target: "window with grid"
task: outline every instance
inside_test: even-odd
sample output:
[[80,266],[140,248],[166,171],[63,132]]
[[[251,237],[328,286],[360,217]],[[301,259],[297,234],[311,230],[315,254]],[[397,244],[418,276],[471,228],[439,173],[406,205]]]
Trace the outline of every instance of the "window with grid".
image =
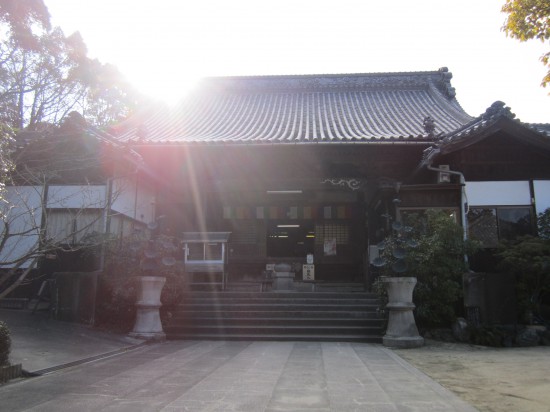
[[258,237],[257,222],[253,220],[239,220],[232,228],[231,242],[235,244],[254,244],[258,242]]
[[232,256],[261,256],[265,255],[266,251],[265,226],[262,221],[242,219],[234,222],[236,223],[231,227],[231,250]]
[[500,240],[511,240],[523,235],[533,234],[534,230],[532,213],[530,207],[471,207],[468,213],[468,226],[470,237],[482,242],[483,247],[491,248],[497,246]]
[[315,242],[318,246],[324,244],[324,241],[327,240],[336,239],[336,243],[341,245],[345,245],[349,244],[349,225],[340,223],[325,223],[323,224],[319,224],[315,226]]
[[427,227],[427,211],[430,210],[443,212],[451,218],[455,223],[460,224],[460,213],[458,208],[439,208],[435,207],[427,208],[418,208],[416,207],[412,208],[399,208],[397,218],[402,224],[413,227],[421,233],[426,233]]

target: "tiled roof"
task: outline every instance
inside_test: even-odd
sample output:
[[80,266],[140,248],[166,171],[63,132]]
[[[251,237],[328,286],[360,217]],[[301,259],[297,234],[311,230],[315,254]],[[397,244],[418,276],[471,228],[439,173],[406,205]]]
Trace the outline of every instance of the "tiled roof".
[[465,147],[483,138],[492,134],[498,130],[510,130],[515,138],[523,140],[533,145],[546,149],[550,149],[550,124],[533,124],[523,123],[515,117],[510,108],[500,101],[496,101],[487,109],[485,113],[459,128],[447,134],[437,141],[434,146],[427,149],[424,152],[422,164],[430,164],[434,158],[441,154],[446,154]]
[[[473,118],[464,112],[456,100],[454,89],[450,84],[451,74],[444,68],[437,71],[404,73],[285,76],[206,78],[194,93],[172,110],[160,109],[146,115],[139,115],[118,126],[115,134],[119,141],[149,144],[164,143],[267,143],[346,142],[415,141],[431,141],[437,136],[448,133],[470,122]],[[426,116],[434,120],[435,130],[431,134],[423,125]]]
[[534,130],[538,132],[546,135],[550,137],[550,124],[546,123],[533,123],[531,124],[527,124],[527,126]]

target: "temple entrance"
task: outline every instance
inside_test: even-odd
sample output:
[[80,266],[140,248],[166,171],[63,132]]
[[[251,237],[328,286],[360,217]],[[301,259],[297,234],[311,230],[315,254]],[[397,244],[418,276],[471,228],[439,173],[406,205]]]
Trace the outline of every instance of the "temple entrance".
[[280,220],[273,220],[268,222],[267,229],[267,256],[272,257],[300,257],[305,258],[306,254],[314,254],[315,238],[314,225],[312,221]]
[[274,265],[280,263],[287,263],[291,265],[297,281],[304,280],[304,265],[311,265],[306,268],[313,275],[311,280],[318,282],[362,282],[364,277],[365,227],[363,205],[357,198],[357,194],[337,191],[319,191],[308,192],[307,197],[303,195],[280,195],[275,198],[267,196],[251,199],[254,195],[245,191],[232,199],[233,194],[225,196],[226,203],[219,208],[221,219],[219,229],[231,233],[228,246],[228,262],[231,281],[252,281],[260,277]]

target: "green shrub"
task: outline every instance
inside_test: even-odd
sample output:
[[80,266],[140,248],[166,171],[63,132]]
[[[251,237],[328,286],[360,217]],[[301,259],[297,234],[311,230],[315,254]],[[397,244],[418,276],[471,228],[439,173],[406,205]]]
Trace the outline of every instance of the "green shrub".
[[[412,214],[407,216],[407,222],[394,224],[394,233],[385,239],[381,257],[383,261],[383,271],[386,276],[412,276],[417,278],[417,284],[414,291],[415,315],[418,325],[423,328],[448,327],[455,319],[457,315],[457,307],[461,307],[462,289],[462,275],[468,269],[463,255],[472,253],[478,248],[477,242],[464,241],[462,228],[445,211],[429,210],[423,215]],[[401,261],[401,268],[396,272],[396,262]]]
[[472,327],[470,331],[470,342],[474,344],[484,346],[499,347],[503,346],[503,343],[507,336],[507,334],[502,330],[496,327],[492,326],[480,326],[476,327]]
[[111,330],[125,333],[131,331],[135,322],[136,310],[135,304],[140,290],[139,275],[166,277],[166,282],[161,293],[162,314],[180,301],[184,291],[183,278],[183,264],[173,257],[177,251],[175,238],[164,235],[153,236],[142,231],[137,231],[132,235],[126,238],[112,241],[107,249],[105,268],[99,282],[96,309],[96,325]]
[[186,290],[186,285],[184,281],[184,274],[183,265],[176,265],[172,273],[165,273],[166,281],[161,294],[161,302],[164,308],[171,308],[181,302],[184,294]]
[[410,254],[411,269],[410,274],[417,277],[418,281],[414,295],[416,307],[416,316],[420,326],[448,326],[454,321],[457,315],[457,308],[462,307],[461,302],[463,294],[462,281],[463,275],[468,268],[464,256],[472,253],[479,247],[476,243],[469,241],[464,241],[462,228],[447,214],[442,211],[428,211],[426,217],[425,228],[418,238],[418,247],[412,250]]
[[96,306],[96,326],[116,332],[125,333],[131,331],[135,321],[136,311],[135,305],[139,288],[137,277],[124,274],[120,276],[110,272],[105,272],[100,276],[98,284],[98,290]]
[[[131,331],[134,325],[136,313],[136,308],[135,304],[139,293],[139,277],[125,274],[121,275],[117,275],[113,273],[105,273],[100,276],[99,282],[96,309],[96,326],[116,332],[122,333],[126,333]],[[184,279],[181,266],[177,264],[172,273],[165,273],[166,282],[161,293],[161,314],[163,315],[169,311],[182,300],[185,289]]]
[[11,341],[10,334],[9,330],[7,326],[4,322],[0,321],[0,366],[4,366],[9,365],[9,356],[11,348]]
[[498,268],[501,272],[513,274],[516,279],[516,293],[518,305],[518,316],[521,321],[530,322],[531,314],[536,314],[540,309],[538,300],[541,296],[550,294],[550,240],[531,236],[525,236],[518,239],[500,244],[497,256],[501,259]]
[[547,208],[544,212],[540,213],[537,218],[538,233],[539,237],[543,238],[544,239],[550,239],[550,208]]

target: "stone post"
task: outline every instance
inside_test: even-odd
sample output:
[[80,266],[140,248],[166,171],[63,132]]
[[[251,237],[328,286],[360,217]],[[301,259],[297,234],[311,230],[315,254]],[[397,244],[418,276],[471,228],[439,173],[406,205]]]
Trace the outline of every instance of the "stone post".
[[415,321],[413,313],[415,306],[412,301],[412,294],[417,281],[416,277],[388,277],[383,279],[388,293],[388,303],[385,307],[389,310],[388,323],[386,334],[383,338],[383,345],[398,348],[410,348],[423,346],[425,340],[419,334]]
[[164,340],[166,337],[161,322],[159,309],[162,305],[160,299],[161,293],[166,280],[166,277],[148,276],[140,276],[140,296],[136,304],[137,309],[135,325],[133,330],[129,335],[135,338],[150,340]]
[[294,281],[295,273],[291,271],[291,265],[287,263],[279,263],[274,266],[273,282],[272,289],[276,291],[289,291],[294,290]]

